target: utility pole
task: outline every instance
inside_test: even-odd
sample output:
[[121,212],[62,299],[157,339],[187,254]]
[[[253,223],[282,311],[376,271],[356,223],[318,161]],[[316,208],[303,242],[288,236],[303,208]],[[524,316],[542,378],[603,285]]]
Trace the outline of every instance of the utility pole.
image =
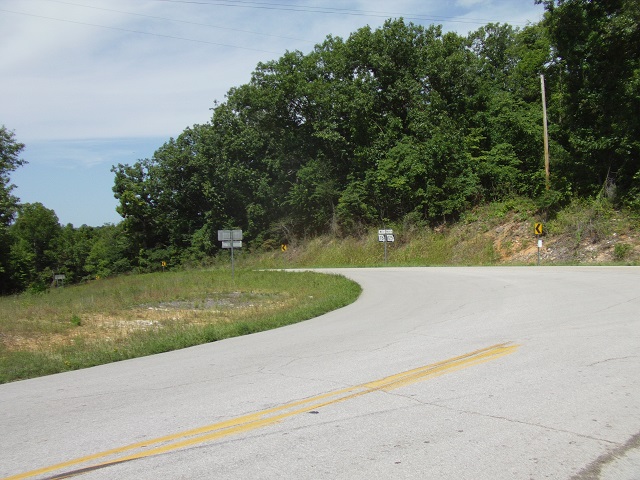
[[542,105],[543,109],[543,120],[544,142],[545,173],[546,175],[546,189],[549,190],[550,188],[550,176],[549,153],[548,131],[547,120],[546,101],[545,86],[544,75],[540,74],[541,82]]

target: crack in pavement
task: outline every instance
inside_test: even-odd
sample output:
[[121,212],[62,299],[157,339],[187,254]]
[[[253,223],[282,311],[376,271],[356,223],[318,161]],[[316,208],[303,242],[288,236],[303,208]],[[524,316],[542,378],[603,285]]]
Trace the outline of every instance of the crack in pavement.
[[638,358],[640,357],[636,355],[632,355],[632,356],[619,357],[615,357],[595,362],[588,365],[590,367],[599,364],[612,361],[619,360],[625,360],[634,358]]
[[559,433],[566,433],[590,440],[606,443],[611,445],[620,446],[620,443],[602,438],[595,437],[577,432],[568,430],[551,427],[546,425],[523,421],[523,420],[512,419],[502,416],[488,414],[470,410],[459,409],[436,403],[423,401],[417,398],[393,392],[386,392],[390,395],[400,396],[414,401],[419,404],[434,407],[465,414],[472,415],[504,421],[511,423],[519,424],[538,428]]

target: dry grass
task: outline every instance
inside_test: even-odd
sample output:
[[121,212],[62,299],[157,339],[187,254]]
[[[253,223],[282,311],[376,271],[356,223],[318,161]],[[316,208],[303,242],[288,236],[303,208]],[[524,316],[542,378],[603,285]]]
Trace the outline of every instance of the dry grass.
[[233,292],[225,294],[219,294],[214,298],[206,298],[202,300],[162,302],[121,309],[110,308],[108,313],[88,312],[81,316],[73,315],[68,322],[46,321],[61,316],[55,309],[45,306],[38,311],[34,305],[15,315],[12,322],[4,322],[9,328],[0,333],[0,342],[6,351],[33,351],[52,350],[71,345],[80,337],[86,343],[109,341],[120,342],[136,332],[162,329],[168,327],[232,323],[248,316],[259,316],[290,307],[293,299],[287,294],[257,294],[249,292]]
[[0,298],[0,383],[157,353],[278,327],[310,318],[347,304],[356,299],[360,292],[359,286],[343,277],[306,273],[239,271],[234,281],[227,270],[205,271],[172,272],[122,277],[94,282],[86,285],[56,289],[44,294]]

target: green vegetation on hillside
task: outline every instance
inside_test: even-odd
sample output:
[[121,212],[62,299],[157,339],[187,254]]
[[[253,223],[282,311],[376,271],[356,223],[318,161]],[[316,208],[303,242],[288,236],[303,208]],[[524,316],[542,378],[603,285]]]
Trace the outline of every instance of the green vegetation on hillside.
[[[210,123],[190,127],[161,146],[151,158],[114,166],[114,191],[123,220],[119,225],[98,228],[59,226],[54,212],[38,204],[20,206],[12,195],[7,174],[21,164],[17,156],[22,147],[4,127],[0,139],[0,237],[0,293],[47,289],[54,273],[66,274],[70,283],[129,271],[146,272],[174,266],[206,264],[220,251],[216,230],[241,227],[250,250],[267,250],[323,235],[338,240],[359,238],[365,232],[388,225],[419,225],[430,239],[441,243],[436,230],[468,218],[484,206],[527,198],[535,205],[534,216],[550,218],[565,206],[605,204],[631,213],[640,211],[640,9],[637,1],[537,0],[547,10],[542,22],[518,29],[506,24],[489,24],[466,36],[395,19],[376,30],[364,26],[345,39],[329,36],[309,53],[290,51],[277,60],[258,64],[249,83],[232,88],[223,103],[215,103]],[[541,74],[546,82],[551,157],[549,189],[544,168]],[[492,261],[489,250],[478,244],[480,264]],[[442,245],[442,258],[456,263],[460,257]],[[621,259],[629,254],[624,247],[617,247]]]
[[[258,64],[250,82],[230,90],[225,102],[215,106],[210,124],[192,126],[160,148],[152,158],[114,167],[116,196],[131,249],[151,258],[158,251],[178,261],[202,259],[218,251],[215,232],[218,228],[242,228],[254,249],[326,234],[342,239],[390,223],[415,223],[431,227],[457,220],[476,206],[521,196],[535,200],[542,214],[578,198],[603,196],[620,206],[638,207],[640,180],[640,46],[638,5],[631,1],[598,2],[569,0],[544,2],[547,12],[543,22],[520,29],[492,23],[464,37],[433,26],[427,28],[393,19],[375,31],[366,26],[344,39],[330,36],[309,53],[288,52],[276,61]],[[551,188],[547,191],[543,161],[543,128],[539,75],[545,75],[551,140]]]
[[[387,266],[447,266],[536,265],[538,261],[537,239],[544,240],[540,255],[542,265],[583,265],[587,264],[622,265],[640,265],[640,216],[629,211],[616,209],[611,201],[601,197],[591,201],[577,200],[556,212],[545,213],[530,199],[522,197],[478,206],[465,212],[457,222],[439,225],[435,228],[426,228],[422,223],[400,222],[386,225],[394,230],[396,242],[388,244]],[[372,227],[356,236],[340,237],[328,234],[292,243],[284,253],[278,249],[261,253],[241,254],[237,261],[246,268],[371,267],[384,266],[384,245],[378,241],[377,227]],[[537,237],[533,231],[536,223],[543,223],[544,236]],[[228,261],[228,255],[222,254],[218,259]]]

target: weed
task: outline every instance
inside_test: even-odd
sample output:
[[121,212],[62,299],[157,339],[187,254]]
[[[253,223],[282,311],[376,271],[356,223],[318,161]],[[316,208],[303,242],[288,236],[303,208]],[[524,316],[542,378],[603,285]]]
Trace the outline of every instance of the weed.
[[617,261],[621,261],[625,260],[628,255],[632,250],[634,248],[630,245],[625,243],[617,243],[614,247],[614,259]]
[[581,200],[573,202],[570,206],[559,212],[556,219],[551,224],[550,232],[555,234],[568,233],[574,236],[576,246],[585,241],[596,242],[607,236],[611,232],[613,223],[612,220],[614,210],[610,202],[605,199],[599,198],[588,201]]

